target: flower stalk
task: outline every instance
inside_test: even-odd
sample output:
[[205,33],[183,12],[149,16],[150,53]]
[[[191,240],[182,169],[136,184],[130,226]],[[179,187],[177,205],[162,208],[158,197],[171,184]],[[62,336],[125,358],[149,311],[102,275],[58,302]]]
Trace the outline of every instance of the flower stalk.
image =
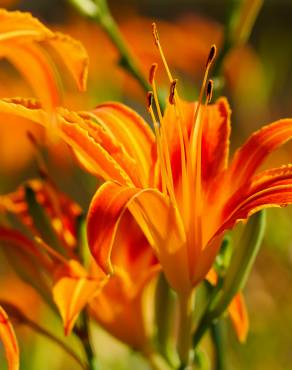
[[120,56],[120,65],[130,74],[136,79],[145,92],[151,91],[151,87],[143,75],[137,62],[129,48],[120,31],[119,28],[110,11],[106,1],[102,0],[97,0],[94,2],[89,0],[85,1],[81,0],[69,0],[70,3],[83,15],[88,17],[98,24],[106,33],[119,52]]
[[179,369],[182,370],[187,368],[189,364],[190,360],[191,337],[193,316],[194,301],[195,295],[193,291],[188,295],[180,294],[178,298],[179,306],[179,328],[177,348],[181,364],[180,365]]
[[80,321],[79,326],[74,329],[75,333],[79,338],[83,346],[87,359],[87,365],[89,370],[100,370],[97,361],[90,339],[89,326],[89,316],[85,308],[80,315]]

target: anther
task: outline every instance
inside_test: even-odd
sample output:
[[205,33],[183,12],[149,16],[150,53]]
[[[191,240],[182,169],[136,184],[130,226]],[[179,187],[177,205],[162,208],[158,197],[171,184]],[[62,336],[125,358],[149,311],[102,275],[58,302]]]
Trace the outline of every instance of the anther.
[[153,63],[150,68],[149,75],[149,81],[150,85],[154,85],[153,84],[155,77],[156,71],[158,67],[158,64],[157,63]]
[[178,80],[176,79],[175,79],[171,82],[170,87],[169,102],[172,106],[174,103],[176,85]]
[[148,111],[152,108],[153,98],[153,92],[151,91],[150,90],[147,94],[147,107]]
[[37,148],[38,147],[38,143],[37,140],[31,131],[28,130],[26,133],[29,140],[32,144],[33,146]]
[[215,44],[213,44],[210,49],[209,55],[206,63],[206,67],[209,68],[213,62],[216,56],[217,49]]
[[206,99],[207,104],[209,104],[212,98],[213,92],[213,87],[214,85],[213,80],[210,79],[207,84],[206,93],[206,97],[207,101]]
[[156,45],[158,46],[159,42],[159,37],[156,24],[154,21],[152,24],[152,31],[154,39]]

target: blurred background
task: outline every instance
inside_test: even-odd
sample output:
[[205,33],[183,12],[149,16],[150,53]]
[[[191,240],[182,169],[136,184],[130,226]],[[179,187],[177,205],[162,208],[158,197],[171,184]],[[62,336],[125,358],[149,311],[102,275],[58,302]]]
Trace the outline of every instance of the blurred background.
[[[292,2],[288,0],[266,0],[255,23],[248,42],[237,46],[227,53],[221,65],[220,75],[225,78],[221,93],[227,96],[232,108],[232,146],[233,150],[247,138],[249,134],[263,125],[283,117],[292,117]],[[196,99],[210,45],[214,43],[222,49],[229,11],[237,0],[111,0],[109,4],[125,38],[146,76],[151,64],[160,60],[152,40],[151,23],[156,20],[167,59],[175,75],[179,80],[179,93],[186,99]],[[268,210],[268,224],[264,242],[245,291],[251,327],[246,344],[240,346],[228,325],[226,329],[228,370],[292,370],[292,211],[288,208]],[[64,89],[64,105],[76,109],[88,109],[105,100],[116,100],[125,102],[136,109],[146,117],[145,94],[136,81],[119,67],[119,56],[107,36],[98,26],[83,18],[64,0],[42,0],[0,1],[0,7],[29,11],[51,27],[77,38],[85,45],[90,58],[88,91],[83,94],[77,93],[68,80]],[[23,181],[37,175],[34,149],[27,138],[26,131],[32,131],[41,143],[43,132],[25,122],[21,127],[11,120],[8,124],[0,121],[0,193],[12,191]],[[75,166],[68,150],[56,143],[49,153],[45,152],[50,173],[60,187],[86,208],[96,186],[96,181]],[[21,327],[16,330],[20,338],[21,351],[24,370],[72,369],[70,362],[64,359],[56,346]],[[5,258],[1,256],[0,275],[0,297],[21,303],[26,302],[27,312],[32,318],[45,317],[49,327],[62,333],[61,325],[53,318],[46,319],[48,314],[39,304],[39,297],[18,279],[7,265]],[[113,341],[96,327],[96,352],[114,369],[146,368],[136,355],[115,342],[115,357],[108,349],[108,341]],[[7,63],[0,61],[0,96],[31,96],[31,91],[15,71]],[[292,147],[289,143],[269,158],[267,166],[271,167],[291,162]],[[161,67],[158,72],[158,80],[161,91],[168,91],[167,79]],[[0,355],[0,370],[5,369],[3,351]],[[120,355],[127,359],[125,367],[120,367]]]

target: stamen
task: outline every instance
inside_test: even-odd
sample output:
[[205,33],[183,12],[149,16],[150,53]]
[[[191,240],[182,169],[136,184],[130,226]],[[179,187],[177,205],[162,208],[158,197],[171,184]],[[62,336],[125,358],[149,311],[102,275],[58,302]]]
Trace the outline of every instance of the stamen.
[[155,115],[152,107],[153,99],[153,92],[151,91],[147,93],[147,107],[150,114],[152,120],[156,138],[157,146],[158,157],[159,159],[161,172],[162,186],[162,190],[165,195],[167,192],[166,184],[167,182],[167,175],[164,164],[161,140],[160,136],[159,129]]
[[170,70],[166,61],[166,59],[160,43],[159,36],[157,28],[156,23],[152,23],[152,31],[154,38],[155,44],[157,47],[161,56],[162,61],[164,65],[166,72],[171,83],[173,80],[173,78],[171,74]]
[[205,102],[208,104],[211,102],[213,94],[213,89],[214,85],[213,80],[209,79],[208,84],[207,82],[206,97],[207,101]]
[[170,86],[169,103],[172,105],[174,105],[175,101],[175,97],[176,85],[178,80],[176,79],[174,80],[173,80]]
[[35,235],[34,239],[39,246],[46,250],[49,254],[60,262],[65,264],[69,263],[68,262],[65,257],[64,257],[59,253],[56,251],[41,239],[40,237],[36,236]]
[[[176,122],[179,136],[181,155],[182,184],[182,185],[185,190],[183,193],[184,199],[184,210],[186,209],[188,201],[188,196],[187,192],[188,186],[188,177],[187,171],[186,158],[190,157],[190,153],[188,135],[186,128],[184,124],[182,112],[176,88],[176,82],[173,78],[167,63],[162,47],[160,43],[159,36],[156,24],[152,23],[152,28],[155,44],[159,51],[166,72],[171,84],[170,89],[169,101],[174,107],[177,117]],[[165,136],[164,129],[162,124],[162,134],[164,138]],[[167,148],[167,143],[165,143],[165,144]],[[155,91],[154,96],[155,98]]]
[[159,42],[159,37],[156,24],[154,21],[152,24],[152,31],[154,39],[156,45],[158,46]]
[[209,55],[206,63],[206,68],[210,68],[215,58],[217,53],[217,49],[215,44],[213,44],[210,49]]
[[149,112],[151,108],[152,107],[153,99],[153,92],[151,91],[150,90],[147,94],[147,108]]
[[215,45],[212,45],[207,59],[205,72],[204,73],[203,81],[201,87],[199,95],[197,107],[194,116],[194,126],[191,133],[191,141],[190,139],[192,149],[191,156],[193,158],[195,158],[194,154],[196,145],[195,140],[195,132],[197,124],[197,120],[199,112],[201,107],[203,96],[205,90],[206,84],[207,81],[210,68],[215,59],[216,54],[216,50],[217,50]]
[[149,81],[150,85],[153,85],[154,79],[155,79],[156,71],[158,67],[158,64],[157,63],[153,63],[150,68],[149,75]]
[[159,135],[160,133],[161,147],[161,154],[165,165],[165,169],[168,179],[169,184],[170,192],[174,194],[174,190],[172,172],[169,152],[167,144],[165,131],[164,129],[163,118],[161,110],[158,99],[158,95],[156,86],[155,77],[156,72],[157,68],[157,64],[155,63],[151,65],[149,76],[149,82],[151,83],[153,90],[153,95],[156,108],[158,115],[160,126]]

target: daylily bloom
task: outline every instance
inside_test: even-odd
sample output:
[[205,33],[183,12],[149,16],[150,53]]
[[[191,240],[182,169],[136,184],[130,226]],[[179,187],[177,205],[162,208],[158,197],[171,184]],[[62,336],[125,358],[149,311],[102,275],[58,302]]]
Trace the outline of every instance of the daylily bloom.
[[[109,279],[91,257],[88,263],[88,267],[84,267],[79,259],[77,248],[77,219],[80,215],[81,208],[47,181],[32,180],[13,193],[0,197],[0,211],[14,215],[22,226],[21,232],[12,227],[0,226],[0,240],[10,245],[10,249],[4,249],[7,256],[19,262],[27,276],[27,280],[46,299],[50,299],[51,293],[63,319],[66,334],[70,333],[80,312],[88,305],[92,316],[110,333],[131,346],[142,351],[149,351],[151,334],[151,327],[147,321],[145,298],[146,288],[156,275],[160,268],[151,248],[138,226],[130,215],[125,217],[121,232],[118,233],[117,240],[113,250],[113,260],[118,267],[114,276]],[[49,240],[44,238],[49,235],[43,231],[42,226],[35,217],[34,211],[26,194],[28,188],[34,192],[37,203],[33,207],[41,206],[51,226]],[[47,285],[43,275],[50,277],[53,287]],[[41,240],[31,240],[27,234],[43,238],[45,242]],[[124,325],[128,325],[128,330],[124,330]],[[125,233],[126,229],[130,234]]]
[[49,111],[53,111],[55,107],[61,104],[61,95],[58,77],[56,71],[53,61],[49,56],[45,49],[50,48],[57,54],[64,64],[76,83],[80,90],[84,90],[86,86],[88,60],[87,55],[83,47],[80,43],[66,35],[59,33],[55,33],[50,30],[30,14],[16,11],[8,11],[4,9],[0,9],[0,57],[5,58],[15,66],[18,71],[22,74],[32,87],[35,93],[41,100],[44,107]]
[[[153,89],[148,106],[153,120],[155,135],[143,118],[126,106],[116,103],[101,104],[92,112],[71,112],[61,108],[56,109],[60,137],[72,147],[80,163],[90,172],[106,181],[97,191],[90,206],[87,225],[89,245],[97,263],[106,272],[119,271],[119,260],[115,261],[113,248],[126,214],[130,213],[140,228],[159,261],[169,283],[178,293],[180,297],[185,297],[205,278],[213,263],[225,231],[232,228],[237,222],[245,220],[255,212],[267,207],[284,205],[292,203],[291,170],[290,165],[255,174],[257,170],[269,153],[292,137],[292,119],[280,120],[255,133],[236,153],[229,164],[230,110],[226,99],[221,98],[214,104],[209,104],[212,84],[208,83],[206,104],[202,104],[208,71],[214,58],[215,48],[211,48],[199,101],[194,103],[181,101],[176,90],[176,83],[169,71],[157,35],[154,30],[156,43],[162,56],[171,84],[170,98],[165,111],[161,112],[158,103],[153,67],[150,79]],[[20,99],[1,99],[0,112],[26,118],[45,125],[47,114],[36,101]],[[152,107],[152,95],[157,107],[159,125]]]
[[17,222],[11,226],[0,225],[0,240],[11,247],[4,249],[5,253],[15,266],[18,273],[37,290],[46,301],[50,302],[52,295],[63,319],[66,334],[70,333],[79,313],[101,288],[107,279],[101,270],[90,266],[87,271],[78,260],[77,245],[77,220],[81,213],[80,207],[57,189],[48,181],[33,180],[28,182],[13,193],[0,197],[0,210],[6,215],[13,215]]

